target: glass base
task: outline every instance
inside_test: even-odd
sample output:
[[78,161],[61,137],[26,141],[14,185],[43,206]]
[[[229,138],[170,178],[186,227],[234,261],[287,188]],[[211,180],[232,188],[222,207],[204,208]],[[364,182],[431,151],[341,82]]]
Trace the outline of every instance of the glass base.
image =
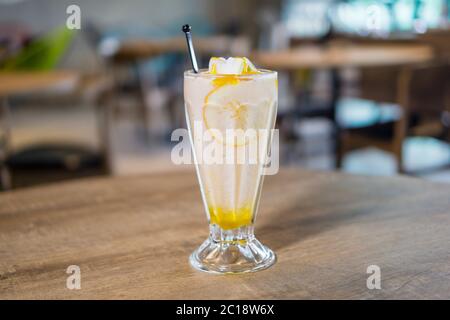
[[190,262],[193,267],[198,270],[211,273],[236,273],[253,272],[265,269],[273,265],[276,261],[276,256],[273,251],[259,242],[254,236],[252,226],[248,226],[230,230],[226,230],[222,229],[216,225],[210,225],[210,236],[198,249],[194,251],[190,257]]

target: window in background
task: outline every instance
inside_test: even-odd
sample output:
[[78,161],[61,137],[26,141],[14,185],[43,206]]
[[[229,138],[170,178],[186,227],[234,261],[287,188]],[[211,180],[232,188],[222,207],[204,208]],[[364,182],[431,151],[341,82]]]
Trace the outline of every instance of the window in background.
[[445,5],[444,0],[427,0],[425,1],[421,1],[422,4],[418,13],[418,18],[424,20],[429,28],[438,28],[442,20],[442,16],[444,5]]
[[332,19],[334,29],[339,32],[363,35],[374,35],[383,36],[388,34],[392,28],[392,18],[389,9],[383,1],[359,0],[361,1],[352,1],[337,3],[331,10],[330,18]]
[[397,29],[401,31],[412,31],[420,33],[424,32],[429,28],[438,28],[445,19],[443,16],[445,13],[445,0],[428,0],[424,1],[410,0],[395,1],[393,8]]
[[412,30],[413,26],[414,16],[414,4],[415,0],[401,0],[396,2],[393,6],[393,14],[395,21],[397,30],[405,31]]
[[363,35],[386,36],[393,32],[411,32],[422,33],[431,28],[437,28],[448,23],[448,8],[450,0],[353,0],[343,1],[321,0],[285,0],[282,12],[282,18],[289,33],[296,37],[318,37],[327,33],[331,27],[337,32]]
[[283,2],[282,13],[282,19],[286,26],[286,28],[291,36],[306,38],[322,36],[328,32],[330,27],[330,23],[328,17],[328,11],[333,1],[331,0],[286,0]]

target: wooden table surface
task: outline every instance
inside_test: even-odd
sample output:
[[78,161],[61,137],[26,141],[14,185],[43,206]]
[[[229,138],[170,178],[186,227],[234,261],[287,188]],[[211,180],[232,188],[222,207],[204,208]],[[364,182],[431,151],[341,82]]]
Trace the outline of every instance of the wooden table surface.
[[[0,194],[0,299],[33,298],[95,299],[104,298],[246,299],[295,298],[367,299],[416,298],[450,298],[450,186],[404,177],[375,177],[353,176],[337,173],[319,173],[290,169],[266,178],[256,229],[257,237],[277,252],[278,261],[272,268],[257,273],[238,275],[211,275],[193,270],[188,263],[188,255],[206,238],[208,231],[194,171],[143,176],[91,179],[8,192]],[[66,267],[77,264],[81,271],[81,290],[66,289]],[[378,265],[381,270],[381,290],[366,288],[368,265]]]
[[46,90],[56,88],[70,88],[75,86],[79,77],[78,73],[74,71],[60,70],[52,70],[50,71],[24,71],[4,72],[0,72],[0,97],[33,92],[40,90]]
[[355,67],[368,67],[398,65],[417,63],[425,62],[431,60],[434,56],[432,48],[427,45],[406,44],[384,45],[342,44],[336,44],[327,46],[309,45],[278,51],[257,51],[252,54],[252,59],[258,66],[270,69],[279,70],[289,70],[305,68],[324,68]]

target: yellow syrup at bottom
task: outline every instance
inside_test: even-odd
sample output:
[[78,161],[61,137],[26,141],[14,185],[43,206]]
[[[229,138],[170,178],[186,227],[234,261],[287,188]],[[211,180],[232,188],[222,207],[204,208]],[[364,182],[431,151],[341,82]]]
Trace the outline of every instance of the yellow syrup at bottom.
[[210,219],[210,223],[215,224],[219,226],[223,229],[228,230],[250,225],[252,222],[253,209],[249,206],[245,206],[237,209],[226,209],[219,207],[209,207]]

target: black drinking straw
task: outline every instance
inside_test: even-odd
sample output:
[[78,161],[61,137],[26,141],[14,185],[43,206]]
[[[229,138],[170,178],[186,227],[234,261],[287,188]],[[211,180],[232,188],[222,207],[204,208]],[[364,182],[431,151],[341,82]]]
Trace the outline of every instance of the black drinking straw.
[[183,24],[182,30],[185,34],[188,48],[190,58],[194,72],[198,74],[199,70],[195,54],[194,48],[192,42],[191,30],[191,26],[188,24],[184,25]]

